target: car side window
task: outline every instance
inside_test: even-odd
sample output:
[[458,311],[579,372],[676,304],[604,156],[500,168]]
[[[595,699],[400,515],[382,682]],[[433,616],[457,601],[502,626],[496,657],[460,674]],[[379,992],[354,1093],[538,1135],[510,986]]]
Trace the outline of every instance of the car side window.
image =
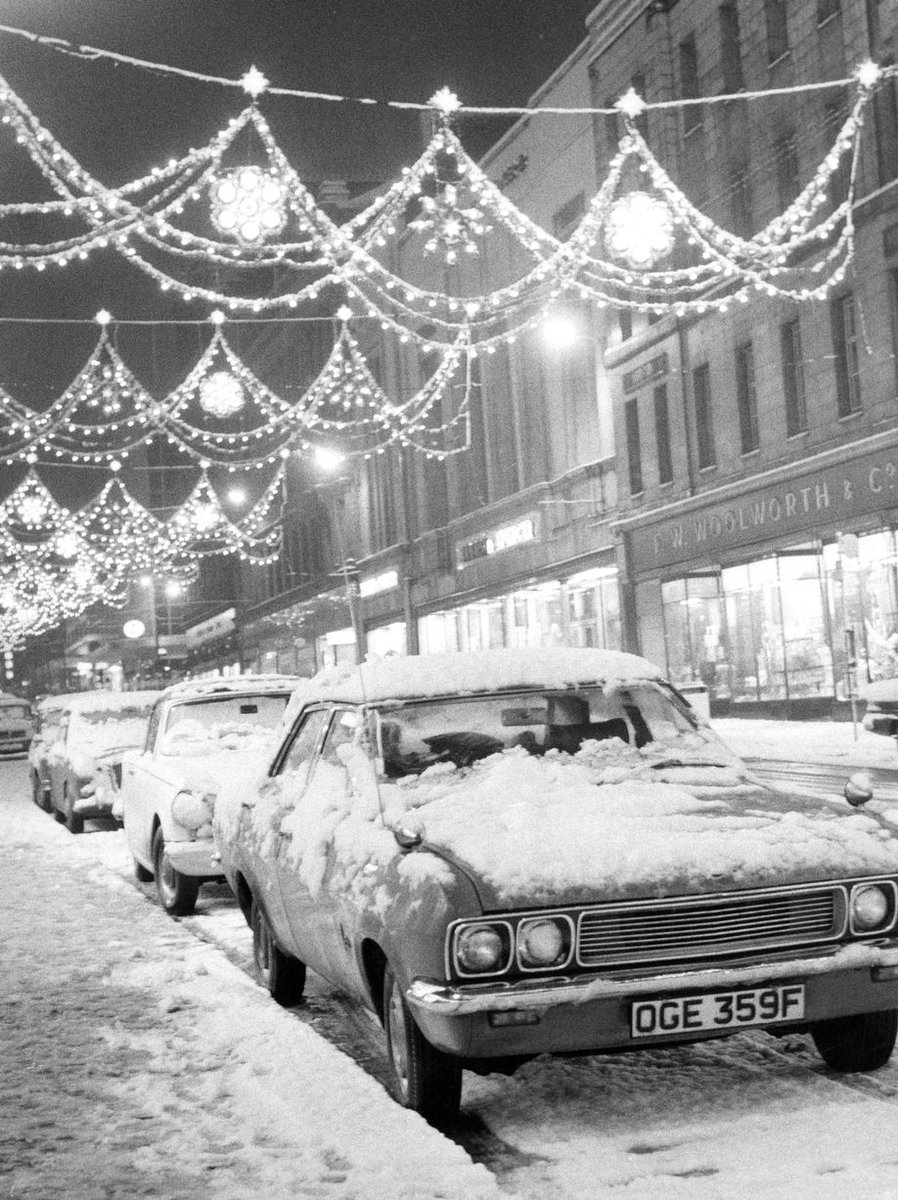
[[345,709],[335,709],[330,724],[321,753],[321,761],[334,765],[342,765],[342,760],[339,754],[339,747],[353,741],[361,718],[359,713],[355,710]]
[[306,713],[299,725],[286,752],[282,757],[276,773],[280,774],[301,769],[307,770],[327,714],[323,708]]

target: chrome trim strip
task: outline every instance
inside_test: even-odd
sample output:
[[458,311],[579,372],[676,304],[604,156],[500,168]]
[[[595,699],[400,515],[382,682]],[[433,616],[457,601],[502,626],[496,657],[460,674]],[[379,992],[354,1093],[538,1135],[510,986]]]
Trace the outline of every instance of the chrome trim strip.
[[676,970],[665,974],[652,971],[593,973],[573,977],[566,975],[509,982],[498,980],[476,984],[454,985],[417,977],[406,991],[407,1002],[419,1010],[443,1016],[466,1016],[486,1012],[510,1010],[546,1010],[563,1004],[572,1005],[610,998],[628,999],[632,997],[677,991],[726,990],[753,986],[775,980],[898,965],[898,939],[879,945],[864,943],[819,947],[803,958],[792,955],[763,957],[701,970]]

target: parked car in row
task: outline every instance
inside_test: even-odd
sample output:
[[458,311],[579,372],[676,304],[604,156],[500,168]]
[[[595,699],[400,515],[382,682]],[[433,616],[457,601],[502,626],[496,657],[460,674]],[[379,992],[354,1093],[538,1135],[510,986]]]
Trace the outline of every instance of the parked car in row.
[[121,762],[126,751],[143,743],[152,707],[159,693],[154,691],[113,692],[109,691],[90,691],[46,698],[38,706],[38,727],[29,752],[32,797],[37,804],[65,824],[72,833],[83,832],[85,818],[112,818],[115,798],[121,778]]
[[145,745],[125,757],[118,807],[139,881],[154,880],[160,905],[172,915],[186,915],[194,910],[201,884],[222,878],[220,867],[213,862],[212,813],[217,792],[224,781],[237,778],[265,762],[290,697],[299,680],[295,677],[279,675],[246,675],[233,678],[183,682],[165,690],[158,699],[149,724]]
[[439,1122],[453,1117],[460,1102],[462,1070],[512,1070],[535,1054],[633,1050],[714,1038],[755,1026],[776,1034],[808,1030],[826,1063],[837,1071],[872,1070],[890,1058],[898,1021],[898,811],[872,801],[862,778],[845,791],[851,802],[776,791],[756,779],[650,663],[634,656],[595,650],[537,649],[383,659],[324,673],[299,687],[287,711],[280,743],[251,787],[244,782],[219,794],[213,824],[222,867],[251,929],[257,976],[279,1002],[294,1003],[302,996],[307,965],[375,1012],[383,1024],[395,1093],[402,1103]]
[[30,703],[22,698],[6,693],[0,692],[0,756],[26,756],[35,728],[34,712]]
[[898,739],[898,678],[880,680],[866,684],[862,690],[866,703],[863,726],[867,731]]

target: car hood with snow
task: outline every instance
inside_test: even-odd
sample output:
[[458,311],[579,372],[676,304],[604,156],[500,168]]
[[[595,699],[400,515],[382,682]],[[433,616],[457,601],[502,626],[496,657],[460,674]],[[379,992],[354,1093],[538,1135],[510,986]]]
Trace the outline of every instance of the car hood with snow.
[[879,813],[852,809],[846,802],[788,793],[768,787],[725,758],[704,766],[705,758],[669,760],[639,753],[620,743],[589,745],[573,757],[561,754],[537,759],[516,749],[495,755],[461,771],[434,769],[404,783],[385,787],[385,809],[405,832],[421,837],[421,849],[439,854],[463,870],[476,887],[484,910],[644,899],[829,880],[846,875],[861,876],[898,873],[898,808]]

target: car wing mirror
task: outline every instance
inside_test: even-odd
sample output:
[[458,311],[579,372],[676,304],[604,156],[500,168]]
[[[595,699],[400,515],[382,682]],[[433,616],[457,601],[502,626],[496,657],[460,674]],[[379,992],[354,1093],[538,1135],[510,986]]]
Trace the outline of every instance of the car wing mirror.
[[401,849],[408,851],[414,849],[422,843],[422,834],[418,831],[410,829],[406,827],[398,827],[393,830],[394,837]]
[[850,776],[844,787],[844,795],[847,802],[854,807],[858,808],[869,802],[873,796],[873,786],[870,776],[865,772],[857,772]]

